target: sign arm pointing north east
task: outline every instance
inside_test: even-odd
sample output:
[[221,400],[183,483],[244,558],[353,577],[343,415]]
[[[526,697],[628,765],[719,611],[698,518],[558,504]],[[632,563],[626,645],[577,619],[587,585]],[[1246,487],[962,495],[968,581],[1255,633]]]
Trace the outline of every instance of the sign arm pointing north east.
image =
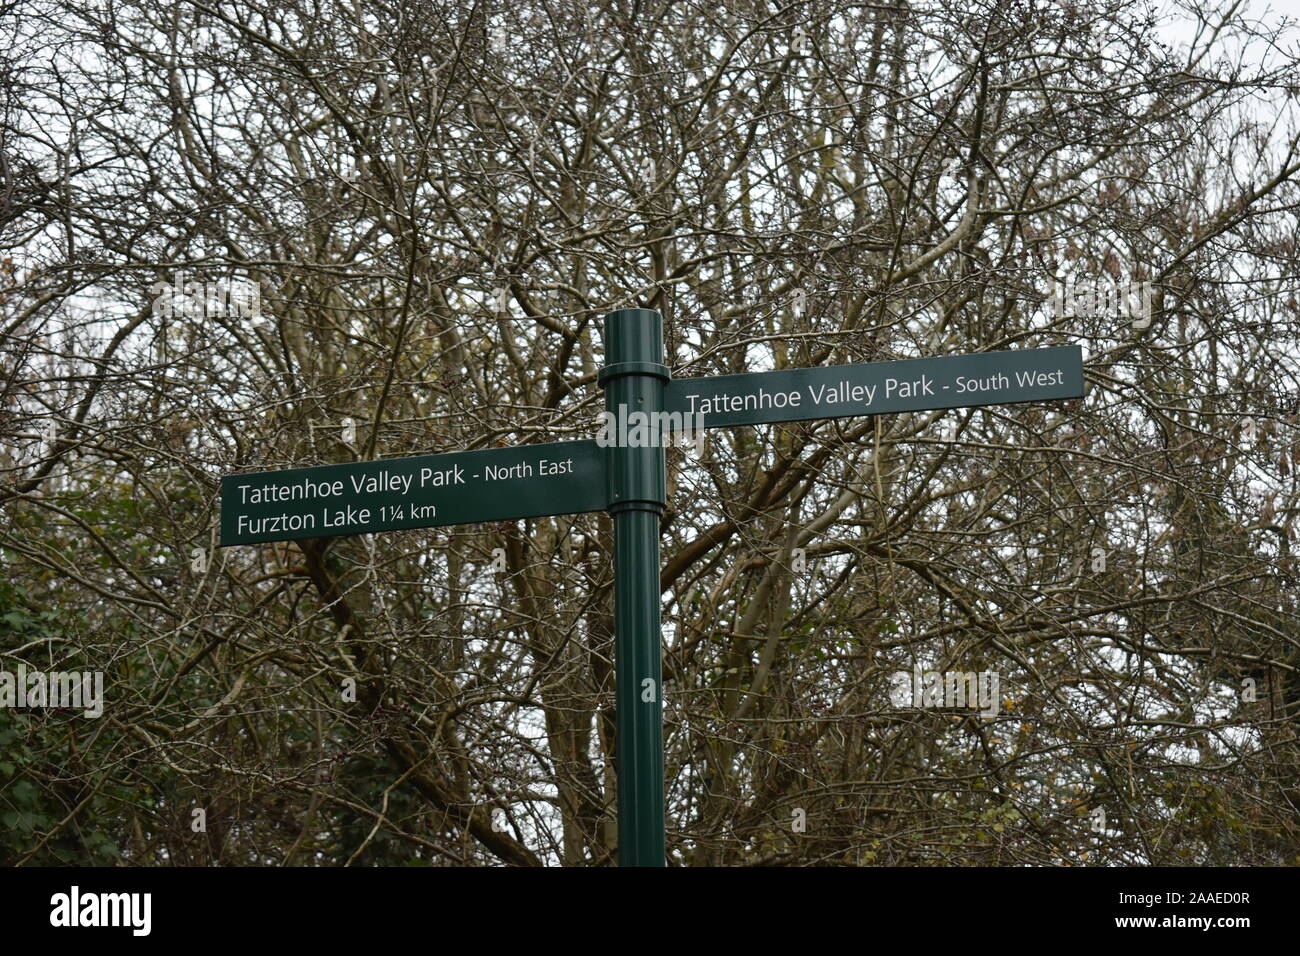
[[[614,547],[619,865],[665,866],[659,530],[666,499],[663,436],[673,431],[996,404],[1080,398],[1084,393],[1081,348],[1067,346],[674,380],[663,363],[662,316],[653,310],[625,309],[606,316],[605,339],[608,362],[598,377],[606,393],[606,422],[616,440],[562,442],[222,476],[220,545],[227,546],[608,510],[614,518]],[[651,437],[647,444],[624,439],[638,434]]]
[[604,450],[590,440],[491,449],[226,476],[222,478],[221,546],[376,532],[605,510],[606,506]]

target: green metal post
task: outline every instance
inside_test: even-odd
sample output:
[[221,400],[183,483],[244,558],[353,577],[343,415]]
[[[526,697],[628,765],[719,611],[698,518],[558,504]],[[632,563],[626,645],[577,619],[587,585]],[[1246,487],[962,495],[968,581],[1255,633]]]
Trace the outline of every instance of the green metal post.
[[[626,309],[607,314],[605,328],[606,365],[597,378],[605,390],[606,408],[615,423],[627,423],[627,432],[617,429],[618,438],[607,451],[610,511],[613,517],[615,541],[616,688],[619,866],[665,866],[659,527],[665,504],[665,458],[658,427],[669,370],[663,364],[662,316],[654,310]],[[629,446],[626,439],[653,438],[653,445]]]

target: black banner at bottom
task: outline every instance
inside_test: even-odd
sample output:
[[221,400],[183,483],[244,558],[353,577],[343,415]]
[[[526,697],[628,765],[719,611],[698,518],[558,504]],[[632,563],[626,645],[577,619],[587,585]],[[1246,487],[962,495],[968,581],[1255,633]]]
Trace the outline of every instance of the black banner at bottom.
[[[1254,945],[1261,929],[1274,939],[1288,923],[1282,915],[1293,895],[1290,869],[810,869],[599,874],[575,869],[562,872],[414,868],[384,869],[122,869],[0,870],[6,942],[19,946],[35,939],[78,947],[101,942],[126,947],[154,944],[293,946],[298,953],[315,946],[375,945],[391,934],[425,933],[429,946],[499,946],[517,937],[555,946],[595,946],[593,930],[624,925],[638,910],[666,943],[678,932],[699,939],[746,939],[755,928],[786,928],[807,935],[855,933],[866,941],[902,932],[945,949],[1063,939],[1082,942],[1098,939],[1186,940],[1190,933],[1221,946]],[[627,891],[656,886],[653,912],[628,905]]]

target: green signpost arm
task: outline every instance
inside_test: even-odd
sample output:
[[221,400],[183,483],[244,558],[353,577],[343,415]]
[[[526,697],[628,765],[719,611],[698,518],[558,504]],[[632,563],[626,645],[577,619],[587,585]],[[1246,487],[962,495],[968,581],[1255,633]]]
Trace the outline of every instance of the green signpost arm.
[[[632,448],[620,443],[606,449],[609,510],[613,518],[615,542],[616,691],[619,866],[665,866],[660,600],[660,521],[666,503],[664,450],[654,424],[646,429],[656,438],[651,444]],[[641,411],[657,424],[670,371],[663,364],[662,316],[654,310],[626,309],[607,314],[605,326],[606,364],[597,377],[606,394],[606,410],[623,419]]]

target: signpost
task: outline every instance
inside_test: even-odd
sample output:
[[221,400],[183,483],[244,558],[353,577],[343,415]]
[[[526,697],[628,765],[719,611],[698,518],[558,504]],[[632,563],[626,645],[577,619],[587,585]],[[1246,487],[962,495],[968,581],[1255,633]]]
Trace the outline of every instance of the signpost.
[[[615,668],[617,735],[616,764],[618,796],[620,866],[665,866],[661,661],[660,560],[660,521],[666,502],[665,458],[661,440],[650,445],[609,447],[608,468],[610,511],[613,516],[615,543]],[[669,369],[663,365],[662,318],[657,311],[630,309],[608,314],[605,328],[606,364],[597,377],[605,392],[607,411],[624,418],[632,409],[653,416],[661,410]]]
[[[608,510],[614,522],[614,551],[619,862],[621,866],[665,866],[659,531],[666,500],[663,441],[645,443],[578,441],[491,449],[226,476],[222,480],[221,546]],[[628,309],[607,314],[605,332],[607,364],[598,373],[609,413],[622,422],[639,411],[666,428],[720,427],[1083,397],[1082,349],[1069,346],[674,380],[663,362],[662,316],[654,310]]]

